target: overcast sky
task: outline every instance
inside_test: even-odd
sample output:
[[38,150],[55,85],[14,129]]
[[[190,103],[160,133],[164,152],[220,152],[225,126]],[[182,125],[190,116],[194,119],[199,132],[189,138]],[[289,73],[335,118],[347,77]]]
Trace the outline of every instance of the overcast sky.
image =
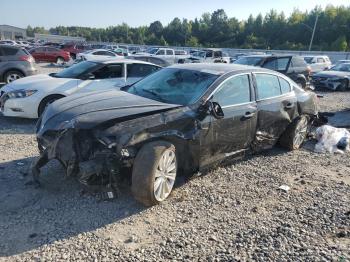
[[271,9],[275,9],[278,11],[284,11],[287,16],[296,8],[303,10],[311,10],[317,5],[324,7],[329,4],[350,6],[350,0],[254,0],[241,1],[229,0],[133,0],[131,1],[125,0],[37,0],[0,0],[0,24],[7,24],[20,27],[26,27],[27,25],[38,26],[43,26],[46,28],[54,27],[58,25],[70,26],[73,25],[95,27],[106,27],[111,25],[115,25],[125,22],[132,26],[147,25],[156,20],[160,20],[163,24],[167,24],[175,17],[193,19],[200,16],[205,12],[212,12],[221,8],[225,10],[229,17],[235,17],[241,20],[246,19],[251,14],[256,15],[260,13],[264,14]]

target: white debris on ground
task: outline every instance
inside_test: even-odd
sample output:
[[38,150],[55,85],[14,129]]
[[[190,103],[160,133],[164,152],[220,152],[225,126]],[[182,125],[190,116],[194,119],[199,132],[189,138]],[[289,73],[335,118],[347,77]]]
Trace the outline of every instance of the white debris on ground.
[[322,153],[328,152],[331,153],[344,153],[345,151],[349,151],[350,146],[349,148],[350,133],[347,129],[343,128],[338,128],[327,125],[324,125],[316,129],[316,138],[318,142],[315,146],[315,152]]

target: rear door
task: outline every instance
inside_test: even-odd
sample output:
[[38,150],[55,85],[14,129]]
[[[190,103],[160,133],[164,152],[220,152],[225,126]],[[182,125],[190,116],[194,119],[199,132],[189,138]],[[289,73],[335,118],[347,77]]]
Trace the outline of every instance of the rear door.
[[40,48],[36,48],[34,51],[33,56],[34,57],[36,61],[47,61],[45,57],[45,47],[38,47]]
[[254,96],[250,74],[246,73],[244,74],[236,75],[224,80],[214,93],[211,101],[219,103],[224,113],[224,119],[216,119],[211,116],[211,122],[208,126],[210,132],[212,132],[211,141],[202,142],[202,147],[210,147],[210,158],[206,155],[208,152],[208,148],[204,148],[200,150],[206,153],[202,156],[201,165],[207,165],[212,160],[236,153],[248,148],[253,140],[255,135],[257,120],[257,106],[254,100]]
[[58,50],[56,48],[48,47],[46,48],[45,49],[45,57],[46,61],[54,63],[55,62],[56,62],[58,54]]
[[271,73],[262,73],[254,73],[256,92],[257,107],[258,113],[258,119],[256,137],[252,147],[256,150],[264,149],[272,147],[277,141],[286,128],[293,120],[297,115],[297,99],[287,78]]

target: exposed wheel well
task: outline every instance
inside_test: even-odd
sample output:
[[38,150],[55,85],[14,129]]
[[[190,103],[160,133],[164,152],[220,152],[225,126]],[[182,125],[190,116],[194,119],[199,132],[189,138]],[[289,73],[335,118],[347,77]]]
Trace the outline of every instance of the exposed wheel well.
[[58,94],[52,94],[50,95],[49,95],[42,99],[38,107],[38,116],[39,118],[41,114],[45,108],[47,103],[48,102],[53,99],[59,99],[65,97],[64,95]]

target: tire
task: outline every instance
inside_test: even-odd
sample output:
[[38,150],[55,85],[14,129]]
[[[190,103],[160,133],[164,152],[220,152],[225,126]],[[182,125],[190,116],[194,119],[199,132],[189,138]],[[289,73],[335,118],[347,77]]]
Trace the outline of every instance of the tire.
[[343,80],[342,80],[340,85],[337,89],[341,91],[345,91],[349,90],[350,86],[349,85],[349,80],[345,79]]
[[56,62],[57,65],[63,65],[65,62],[64,58],[62,57],[57,57]]
[[[177,159],[174,145],[164,141],[155,141],[144,145],[140,150],[137,155],[134,162],[132,174],[132,184],[131,188],[135,199],[147,206],[151,206],[156,205],[165,200],[170,194],[175,182],[177,171]],[[165,159],[171,159],[170,162]],[[165,164],[165,166],[161,164]]]
[[53,96],[49,96],[43,99],[39,105],[38,110],[38,117],[40,117],[48,105],[59,99],[65,97],[61,95],[51,95]]
[[302,115],[296,119],[289,125],[280,138],[279,142],[281,146],[282,146],[290,150],[295,150],[300,148],[300,147],[303,143],[308,133],[309,129],[309,118],[306,116]]
[[24,77],[24,74],[22,72],[15,70],[11,70],[7,72],[6,72],[4,76],[4,80],[7,84],[12,82],[16,80]]

